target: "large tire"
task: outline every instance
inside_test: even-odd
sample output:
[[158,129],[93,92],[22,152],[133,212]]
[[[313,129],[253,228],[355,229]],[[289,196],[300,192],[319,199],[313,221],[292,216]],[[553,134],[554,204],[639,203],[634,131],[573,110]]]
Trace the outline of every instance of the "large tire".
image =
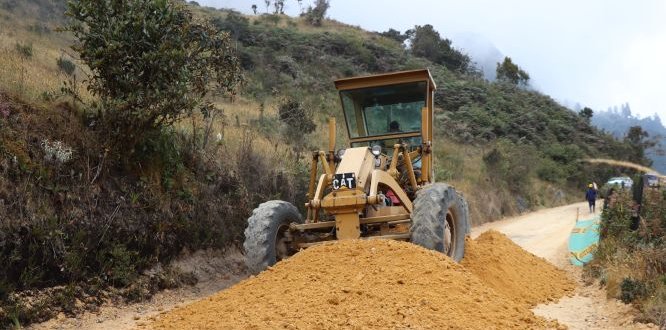
[[441,252],[458,262],[464,257],[464,251],[465,237],[469,230],[468,209],[466,201],[456,192],[454,188],[445,184],[435,183],[421,189],[417,194],[414,205],[411,230],[411,242],[426,248]]
[[246,265],[251,272],[256,274],[273,265],[282,259],[287,257],[291,253],[281,240],[290,223],[303,223],[301,215],[295,206],[290,203],[283,201],[275,200],[266,202],[261,204],[253,211],[252,215],[248,220],[248,225],[244,232],[245,236],[245,241],[243,245],[245,251]]

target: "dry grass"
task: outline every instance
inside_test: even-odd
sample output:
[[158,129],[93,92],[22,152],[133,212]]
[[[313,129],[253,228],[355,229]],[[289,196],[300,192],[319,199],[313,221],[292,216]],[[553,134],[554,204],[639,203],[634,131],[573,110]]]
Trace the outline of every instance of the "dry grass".
[[[43,104],[45,92],[54,95],[59,94],[63,83],[66,79],[65,75],[59,72],[56,61],[65,51],[70,52],[69,47],[71,41],[65,34],[54,31],[56,26],[48,26],[51,32],[41,34],[36,32],[31,32],[29,27],[39,23],[33,20],[23,20],[18,22],[11,19],[0,22],[0,88],[9,93],[20,96],[24,99],[33,103]],[[23,58],[16,49],[16,44],[32,45],[33,55],[28,58]],[[79,84],[79,92],[82,98],[87,99],[92,98],[83,85]],[[81,81],[84,74],[80,67],[75,72]]]
[[[277,131],[273,133],[262,134],[258,122],[261,115],[259,103],[254,101],[241,98],[237,98],[234,102],[220,100],[216,101],[216,107],[222,110],[213,119],[211,123],[198,114],[191,118],[184,118],[177,126],[179,130],[187,136],[192,136],[194,125],[200,134],[210,125],[209,147],[206,152],[217,158],[221,165],[224,164],[229,165],[228,161],[234,159],[244,151],[240,148],[246,148],[245,143],[249,137],[252,144],[252,151],[267,158],[275,169],[284,171],[292,168],[296,159],[291,145],[286,142]],[[277,104],[268,103],[264,105],[264,119],[277,128],[280,124],[277,115]],[[327,131],[319,124],[317,131],[309,135],[315,141],[310,141],[310,145],[325,146],[315,142],[319,137],[323,140]],[[310,160],[306,149],[300,155],[299,163],[309,164]]]

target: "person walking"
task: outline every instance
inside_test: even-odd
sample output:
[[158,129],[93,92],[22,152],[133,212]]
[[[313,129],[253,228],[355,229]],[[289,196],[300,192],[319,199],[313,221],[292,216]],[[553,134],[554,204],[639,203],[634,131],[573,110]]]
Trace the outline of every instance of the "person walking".
[[590,213],[594,213],[596,212],[595,208],[595,204],[597,197],[597,191],[592,183],[588,184],[588,189],[586,193],[586,201],[587,199],[589,205]]

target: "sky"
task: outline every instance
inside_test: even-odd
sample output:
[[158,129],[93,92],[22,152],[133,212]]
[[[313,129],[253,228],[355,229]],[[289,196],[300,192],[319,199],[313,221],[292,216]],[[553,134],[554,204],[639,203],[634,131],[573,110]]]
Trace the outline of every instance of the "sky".
[[[432,24],[441,35],[450,39],[456,48],[456,36],[480,38],[482,44],[491,44],[529,73],[533,87],[570,107],[574,107],[576,103],[597,110],[602,110],[628,102],[634,114],[644,117],[658,114],[666,123],[666,83],[666,1],[660,0],[501,0],[466,0],[462,1],[442,0],[400,0],[367,1],[351,0],[330,0],[329,18],[372,31],[385,31],[392,28],[403,32],[417,25]],[[264,1],[248,0],[198,0],[199,4],[219,8],[232,8],[251,15],[251,4],[257,4],[260,12],[266,12]],[[286,13],[296,16],[300,11],[297,0],[286,0]],[[302,0],[304,7],[314,0]]]

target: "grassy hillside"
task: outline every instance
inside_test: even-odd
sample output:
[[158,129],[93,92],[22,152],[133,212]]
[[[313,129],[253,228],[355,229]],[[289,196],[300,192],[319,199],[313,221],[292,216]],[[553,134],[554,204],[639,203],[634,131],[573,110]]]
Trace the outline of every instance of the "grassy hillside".
[[[154,276],[139,275],[156,264],[166,264],[183,250],[223,247],[241,242],[246,219],[256,205],[268,199],[283,199],[303,206],[309,158],[306,151],[324,146],[327,116],[338,116],[338,125],[344,123],[332,79],[357,75],[429,67],[439,87],[436,96],[436,179],[454,184],[469,200],[473,224],[477,224],[535,208],[561,204],[579,197],[579,191],[588,180],[601,181],[610,170],[585,167],[578,162],[579,158],[612,156],[626,146],[590,126],[586,121],[544,95],[502,83],[490,83],[477,76],[454,72],[444,64],[414,56],[397,40],[327,19],[321,27],[312,27],[299,18],[269,15],[248,17],[229,11],[190,7],[199,19],[210,19],[220,30],[231,33],[246,77],[237,97],[215,99],[217,110],[211,118],[196,115],[152,135],[139,146],[141,153],[122,164],[110,162],[91,105],[97,99],[88,93],[83,82],[88,72],[68,46],[74,41],[70,34],[55,32],[63,22],[63,0],[7,1],[0,1],[0,203],[1,224],[0,269],[0,324],[41,320],[59,312],[73,313],[82,308],[75,298],[101,296],[101,292],[115,286],[127,299],[142,299],[159,289],[187,281],[188,275],[166,271]],[[311,133],[295,132],[279,119],[279,107],[295,100],[318,127]],[[81,101],[61,93],[62,81],[74,82],[57,64],[58,57],[70,60],[77,65],[75,89]],[[346,143],[346,130],[339,126],[339,148]],[[100,303],[91,297],[83,305]]]

